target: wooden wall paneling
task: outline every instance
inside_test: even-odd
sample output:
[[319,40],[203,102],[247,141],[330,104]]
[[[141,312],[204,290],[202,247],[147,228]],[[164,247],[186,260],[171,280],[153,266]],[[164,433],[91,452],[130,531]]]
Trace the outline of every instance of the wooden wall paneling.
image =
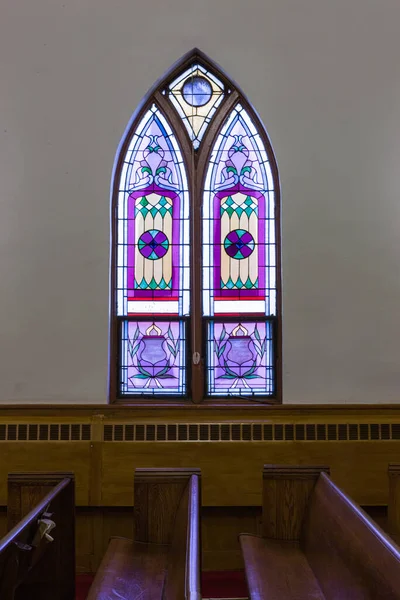
[[134,539],[134,520],[133,507],[107,507],[103,509],[103,551],[105,550],[111,537],[114,536],[126,537],[130,539]]
[[95,546],[94,542],[95,536],[95,509],[88,507],[77,507],[76,512],[76,531],[75,535],[76,543],[76,550],[77,572],[86,573],[94,572],[96,563],[95,556]]
[[91,572],[96,572],[108,545],[109,540],[112,536],[123,537],[134,539],[133,506],[129,507],[77,507],[77,571],[82,573]]
[[184,407],[175,405],[171,401],[166,408],[153,403],[140,407],[133,407],[128,405],[92,404],[59,405],[41,404],[0,404],[0,422],[41,422],[45,420],[55,422],[91,422],[93,418],[104,417],[104,422],[123,421],[145,422],[153,420],[160,422],[185,422],[242,421],[309,423],[400,423],[400,404],[362,404],[362,397],[357,404],[295,404],[273,405],[235,405],[225,406],[220,403],[203,403],[198,406],[188,405]]
[[217,443],[185,442],[128,443],[116,442],[103,444],[103,455],[102,504],[110,506],[128,506],[134,504],[131,484],[133,470],[138,467],[165,467],[199,465],[203,478],[203,506],[261,506],[261,485],[260,474],[265,463],[310,465],[329,464],[333,478],[357,503],[365,505],[382,505],[388,502],[387,465],[399,456],[400,446],[397,441],[341,442],[318,442],[221,442]]
[[102,453],[103,435],[104,427],[103,423],[104,419],[103,415],[94,415],[92,419],[91,432],[90,455],[89,495],[89,504],[92,506],[101,506],[102,502],[102,497],[101,493],[102,485],[102,473],[103,469],[102,460]]
[[4,537],[4,536],[7,532],[7,507],[0,507],[0,538]]
[[104,540],[104,509],[95,509],[93,517],[93,545],[94,549],[93,564],[93,572],[96,572],[99,566],[104,554],[106,547]]
[[[107,508],[77,507],[76,512],[76,568],[78,573],[94,573],[96,572],[107,547],[108,541],[111,536],[129,537],[128,533],[129,528],[122,529],[118,524],[118,519],[110,519],[110,525],[108,528],[104,527],[104,516],[107,512]],[[130,508],[131,513],[133,508]]]
[[45,442],[37,441],[35,442],[1,442],[0,449],[1,453],[0,472],[0,505],[7,506],[7,475],[11,472],[66,471],[71,471],[75,474],[76,488],[76,504],[84,506],[89,504],[90,442]]
[[88,490],[88,504],[91,506],[102,506],[102,479],[103,475],[102,452],[102,443],[96,441],[90,443],[89,473]]
[[240,545],[238,539],[239,534],[244,532],[257,534],[261,534],[261,507],[202,507],[202,546],[203,570],[207,571],[224,570],[235,570],[244,568]]

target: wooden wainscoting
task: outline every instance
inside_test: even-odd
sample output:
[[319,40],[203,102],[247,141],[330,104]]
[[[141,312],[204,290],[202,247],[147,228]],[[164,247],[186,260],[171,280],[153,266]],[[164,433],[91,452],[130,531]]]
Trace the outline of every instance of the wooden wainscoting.
[[378,506],[387,504],[388,492],[387,466],[389,462],[400,462],[400,406],[287,406],[244,408],[196,408],[146,409],[88,405],[51,408],[47,406],[0,406],[0,533],[5,531],[6,482],[8,471],[74,471],[76,481],[77,527],[77,557],[79,571],[94,571],[111,535],[131,535],[133,531],[132,507],[133,503],[133,472],[136,467],[200,467],[202,472],[203,534],[203,563],[205,569],[225,569],[242,568],[240,553],[236,539],[238,532],[258,532],[262,481],[262,466],[266,463],[309,464],[325,464],[330,466],[333,480],[360,504]]

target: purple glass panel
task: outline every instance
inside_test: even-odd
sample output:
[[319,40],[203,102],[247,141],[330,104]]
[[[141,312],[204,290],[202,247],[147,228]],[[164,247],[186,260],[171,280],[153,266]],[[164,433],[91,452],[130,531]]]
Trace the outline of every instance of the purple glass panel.
[[[146,134],[137,150],[131,176],[132,185],[128,200],[128,279],[127,283],[129,299],[153,299],[159,297],[172,297],[177,295],[179,286],[180,200],[178,183],[176,175],[175,157],[168,144],[168,137],[157,117],[153,115],[146,130]],[[146,260],[160,260],[167,252],[170,247],[172,254],[172,270],[167,268],[167,274],[159,273],[158,277],[154,278],[154,269],[146,269]],[[158,230],[158,237],[163,236],[164,247],[148,252],[151,246],[143,244],[151,231],[155,232],[154,225],[156,218],[161,224],[163,231]],[[135,274],[136,243],[145,263],[138,279]],[[134,222],[140,218],[139,228],[146,228],[146,223],[151,222],[151,229],[141,234],[137,241],[136,236],[137,227]],[[172,217],[172,228],[166,221]]]
[[243,395],[270,395],[273,391],[273,385],[272,328],[270,322],[256,321],[241,321],[233,322],[211,321],[208,326],[208,392],[212,395],[224,394]]
[[275,242],[274,227],[274,193],[268,154],[254,122],[245,109],[239,103],[227,118],[217,138],[211,153],[204,188],[203,213],[203,316],[253,314],[258,316],[275,314],[275,303],[270,300],[276,294],[274,251]]
[[176,393],[181,394],[185,392],[185,370],[183,346],[184,336],[183,322],[179,321],[128,321],[123,326],[124,332],[121,351],[122,363],[122,390],[124,394],[132,394],[142,393],[146,395]]
[[120,394],[124,396],[185,396],[187,387],[185,362],[186,358],[185,321],[173,318],[188,316],[190,311],[189,244],[189,197],[187,179],[182,154],[172,129],[159,109],[153,104],[139,122],[128,147],[121,171],[118,206],[117,249],[117,314],[121,317],[133,316],[134,320],[121,320],[121,329],[119,363]]
[[189,314],[189,278],[183,274],[188,270],[189,254],[189,200],[187,180],[182,154],[171,128],[158,108],[154,104],[145,114],[134,133],[126,154],[121,174],[118,210],[118,274],[117,311],[120,316],[151,313],[185,315]]

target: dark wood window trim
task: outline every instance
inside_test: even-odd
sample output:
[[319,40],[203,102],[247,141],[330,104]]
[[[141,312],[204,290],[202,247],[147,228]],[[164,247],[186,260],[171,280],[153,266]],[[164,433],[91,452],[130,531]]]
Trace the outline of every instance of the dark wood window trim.
[[[110,318],[109,371],[109,402],[132,407],[200,407],[235,407],[276,405],[282,403],[282,330],[281,289],[281,238],[280,215],[280,190],[278,170],[273,150],[264,126],[254,109],[241,91],[224,73],[220,68],[197,48],[187,54],[170,69],[167,74],[155,84],[134,113],[118,148],[112,179],[111,220]],[[195,365],[190,359],[191,379],[191,390],[190,399],[161,399],[147,400],[118,397],[118,317],[116,313],[116,271],[117,207],[120,178],[125,155],[133,134],[143,116],[154,103],[160,109],[171,127],[181,149],[188,177],[189,193],[191,201],[190,211],[191,225],[191,303],[190,338],[196,340],[196,347],[191,347],[187,355],[191,358],[194,352],[199,352],[201,356],[200,364]],[[276,286],[277,292],[275,340],[276,393],[274,397],[259,398],[255,400],[223,398],[205,398],[202,305],[201,269],[198,259],[202,254],[202,238],[201,218],[204,180],[210,155],[217,137],[228,115],[238,102],[242,105],[251,116],[268,154],[274,182],[275,202],[276,272]],[[199,62],[218,77],[230,91],[223,99],[205,133],[198,151],[193,151],[192,143],[180,117],[173,106],[161,92],[183,71],[195,62]]]

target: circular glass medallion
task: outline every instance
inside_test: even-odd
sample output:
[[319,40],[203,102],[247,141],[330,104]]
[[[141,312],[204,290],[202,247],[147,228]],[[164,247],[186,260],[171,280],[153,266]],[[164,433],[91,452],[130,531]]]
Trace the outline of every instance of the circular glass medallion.
[[169,248],[169,242],[166,235],[161,230],[152,229],[144,232],[140,237],[138,241],[138,249],[142,256],[151,260],[157,260],[163,257],[167,252]]
[[255,247],[254,237],[248,231],[241,229],[237,229],[228,233],[224,241],[224,248],[226,253],[232,258],[239,260],[247,258],[251,255]]
[[203,106],[208,103],[212,95],[212,89],[211,85],[207,79],[203,77],[199,76],[193,76],[188,79],[185,82],[182,89],[182,93],[185,100],[189,105],[194,106]]

